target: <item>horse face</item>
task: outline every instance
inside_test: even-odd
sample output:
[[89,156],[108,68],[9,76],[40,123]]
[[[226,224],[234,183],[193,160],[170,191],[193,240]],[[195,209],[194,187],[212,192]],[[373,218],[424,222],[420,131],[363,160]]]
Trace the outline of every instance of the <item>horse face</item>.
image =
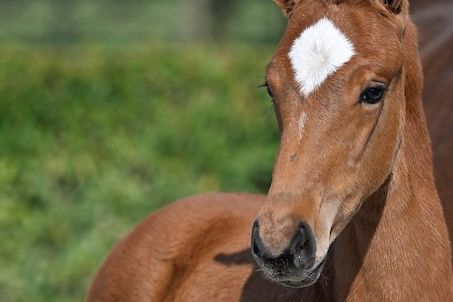
[[268,67],[266,77],[268,88],[274,100],[281,133],[281,145],[276,159],[272,183],[267,199],[258,216],[252,231],[252,251],[257,262],[269,278],[287,286],[300,287],[311,285],[318,279],[330,245],[344,228],[366,199],[384,183],[391,173],[393,164],[400,142],[400,134],[404,118],[404,78],[402,44],[405,3],[395,6],[398,1],[384,2],[370,0],[332,1],[307,0],[299,1],[282,1],[277,1],[290,17],[287,28],[276,53]]

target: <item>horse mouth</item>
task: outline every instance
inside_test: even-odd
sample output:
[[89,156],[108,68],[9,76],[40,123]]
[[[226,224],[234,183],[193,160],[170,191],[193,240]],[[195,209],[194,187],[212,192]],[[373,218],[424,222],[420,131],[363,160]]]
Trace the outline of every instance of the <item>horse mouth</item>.
[[266,274],[268,279],[289,288],[303,288],[308,287],[316,283],[320,276],[325,264],[326,260],[325,258],[307,272],[296,272],[295,274],[291,274],[291,276],[274,276]]

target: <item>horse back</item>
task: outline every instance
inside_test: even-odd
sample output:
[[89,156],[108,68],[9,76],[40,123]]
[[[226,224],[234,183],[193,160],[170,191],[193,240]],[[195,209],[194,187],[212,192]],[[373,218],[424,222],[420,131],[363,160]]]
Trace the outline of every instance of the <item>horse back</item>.
[[[197,296],[196,292],[190,292],[190,288],[218,289],[218,286],[194,285],[198,282],[226,282],[225,288],[230,291],[240,288],[255,268],[249,253],[249,237],[251,226],[265,196],[249,194],[227,194],[213,193],[181,200],[161,209],[149,216],[124,238],[118,242],[98,271],[88,295],[88,301],[120,301],[124,302],[131,301],[198,301],[195,297],[189,299],[188,295]],[[204,296],[211,294],[218,297],[219,293],[217,289],[214,293],[202,292]],[[237,293],[223,293],[227,295],[241,295]],[[219,280],[221,269],[224,280]],[[231,274],[225,273],[228,269],[235,272]],[[236,286],[231,285],[238,282]]]

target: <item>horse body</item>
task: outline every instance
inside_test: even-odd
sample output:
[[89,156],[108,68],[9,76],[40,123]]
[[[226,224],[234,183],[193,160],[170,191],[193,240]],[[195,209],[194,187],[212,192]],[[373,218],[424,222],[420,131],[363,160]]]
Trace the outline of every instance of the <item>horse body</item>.
[[[208,194],[177,202],[151,215],[116,246],[100,269],[90,290],[88,301],[354,301],[453,301],[453,278],[447,228],[434,182],[430,142],[421,101],[422,77],[415,27],[408,18],[407,1],[350,0],[340,1],[294,0],[277,2],[291,20],[267,73],[267,79],[274,98],[282,139],[274,171],[272,186],[267,196],[244,194]],[[299,31],[301,27],[312,28],[305,20],[316,15],[327,15],[344,28],[366,22],[377,23],[371,28],[379,32],[393,30],[382,49],[367,48],[367,41],[359,41],[354,30],[345,31],[353,45],[356,55],[343,57],[338,71],[299,92],[296,79],[307,85],[303,73],[293,75],[287,55],[297,36],[309,43],[311,39]],[[364,96],[374,98],[370,103],[343,103],[339,101],[354,99],[350,91],[370,91],[367,86],[373,90]],[[388,90],[384,101],[380,102],[379,85],[371,80],[375,77],[385,82]],[[320,149],[320,144],[329,134],[332,142],[326,150]],[[366,61],[364,72],[357,73],[354,67]],[[343,146],[337,137],[344,137],[351,143]],[[341,24],[341,15],[353,17]],[[320,25],[329,30],[329,21]],[[335,96],[337,103],[328,103]],[[348,118],[347,122],[338,119],[344,116]]]

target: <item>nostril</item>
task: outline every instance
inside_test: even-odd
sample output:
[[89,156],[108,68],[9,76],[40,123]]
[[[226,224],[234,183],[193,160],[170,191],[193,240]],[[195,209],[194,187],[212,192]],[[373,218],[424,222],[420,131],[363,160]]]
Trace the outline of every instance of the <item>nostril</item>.
[[253,255],[259,258],[262,258],[263,256],[263,250],[261,241],[259,235],[259,224],[257,220],[254,223],[252,230],[251,243],[252,251]]
[[254,255],[259,256],[260,256],[260,252],[256,241],[255,234],[256,233],[252,233],[252,251]]
[[295,234],[290,248],[290,252],[293,254],[300,252],[306,247],[307,243],[307,238],[306,234],[305,227],[304,225],[300,225]]
[[316,249],[314,237],[310,226],[305,223],[300,223],[299,227],[293,239],[290,249],[290,253],[293,258],[294,265],[299,268],[309,268],[314,265],[315,255]]
[[253,225],[252,232],[254,235],[259,229],[259,224],[258,220],[255,220]]

